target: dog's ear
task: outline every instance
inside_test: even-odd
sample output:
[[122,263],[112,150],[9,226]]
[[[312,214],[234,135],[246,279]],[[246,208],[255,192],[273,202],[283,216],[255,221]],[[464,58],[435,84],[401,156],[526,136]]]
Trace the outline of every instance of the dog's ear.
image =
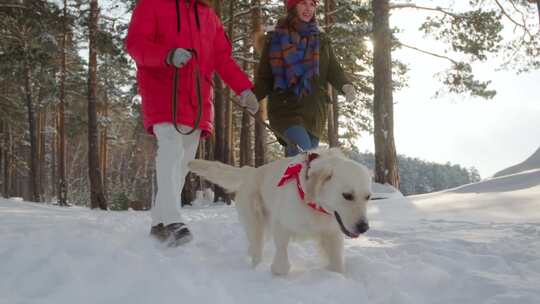
[[324,184],[331,179],[333,174],[331,166],[327,166],[325,162],[313,167],[308,171],[305,190],[305,200],[309,202],[310,201],[316,201],[316,197],[317,197],[320,190]]

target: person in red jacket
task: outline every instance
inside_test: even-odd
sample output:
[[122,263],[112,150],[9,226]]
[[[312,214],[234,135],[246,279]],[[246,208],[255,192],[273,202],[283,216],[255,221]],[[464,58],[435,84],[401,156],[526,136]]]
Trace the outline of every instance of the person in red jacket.
[[[158,188],[156,198],[151,212],[152,220],[151,235],[171,246],[176,246],[192,240],[192,234],[183,222],[180,211],[181,193],[187,171],[187,163],[194,158],[200,138],[209,136],[213,131],[213,75],[216,71],[223,80],[240,98],[240,103],[254,114],[258,109],[258,102],[251,90],[253,86],[251,82],[232,57],[232,46],[225,33],[221,21],[205,0],[139,0],[133,12],[125,43],[127,51],[137,64],[137,77],[139,93],[142,98],[142,110],[144,127],[151,134],[156,135],[158,147],[156,159],[157,184]],[[177,128],[185,133],[194,130],[190,135],[183,135],[177,132]],[[177,100],[175,116],[173,114],[173,100]],[[175,71],[179,77],[174,85]]]

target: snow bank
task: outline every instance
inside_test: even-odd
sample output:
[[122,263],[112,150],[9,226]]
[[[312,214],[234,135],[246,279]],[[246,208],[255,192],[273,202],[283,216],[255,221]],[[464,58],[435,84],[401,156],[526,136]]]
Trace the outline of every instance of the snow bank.
[[526,187],[520,180],[533,180],[537,173],[530,172],[527,179],[522,175],[497,181],[489,181],[435,194],[405,198],[393,191],[391,199],[373,201],[368,211],[372,229],[358,239],[345,242],[346,271],[344,275],[326,271],[313,242],[294,243],[289,247],[293,273],[284,278],[272,276],[269,269],[274,246],[265,246],[263,263],[253,270],[246,256],[246,243],[234,208],[222,205],[208,207],[203,194],[199,205],[184,209],[185,219],[195,235],[195,240],[181,248],[167,249],[148,237],[150,221],[148,212],[104,212],[75,207],[67,208],[0,199],[0,304],[145,303],[316,303],[424,304],[443,303],[540,304],[540,219],[538,212],[539,186]]

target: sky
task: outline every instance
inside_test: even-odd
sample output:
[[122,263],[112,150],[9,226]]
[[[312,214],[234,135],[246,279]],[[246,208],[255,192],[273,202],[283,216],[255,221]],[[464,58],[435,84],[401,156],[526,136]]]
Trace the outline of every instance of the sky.
[[[498,64],[496,60],[491,60],[486,63],[473,65],[473,70],[480,80],[492,80],[492,88],[496,89],[498,94],[491,100],[461,96],[450,96],[434,99],[435,93],[442,85],[433,76],[449,67],[446,61],[406,49],[402,49],[393,53],[394,57],[409,64],[409,87],[394,93],[395,113],[395,139],[397,153],[410,157],[414,157],[433,162],[458,164],[465,167],[475,166],[483,178],[489,177],[498,171],[521,162],[534,153],[540,145],[540,96],[537,89],[540,84],[540,71],[518,75],[511,71],[496,71]],[[410,9],[391,15],[391,25],[399,25],[405,31],[398,35],[403,42],[429,50],[439,46],[426,38],[417,29],[423,17]],[[373,137],[365,133],[363,138],[358,141],[360,151],[373,151]]]

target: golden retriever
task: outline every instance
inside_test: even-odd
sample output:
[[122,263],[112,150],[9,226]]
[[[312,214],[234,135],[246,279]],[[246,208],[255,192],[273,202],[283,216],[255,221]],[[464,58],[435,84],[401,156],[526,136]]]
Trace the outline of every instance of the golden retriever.
[[[274,161],[258,168],[248,167],[236,168],[219,162],[200,160],[190,161],[189,166],[191,171],[218,185],[236,194],[235,203],[236,209],[247,236],[248,244],[248,252],[254,267],[261,262],[264,242],[265,227],[270,229],[276,249],[271,268],[272,273],[279,275],[289,274],[290,266],[288,255],[288,244],[291,239],[297,237],[303,238],[308,237],[318,239],[322,253],[329,260],[328,270],[344,273],[344,234],[354,239],[369,229],[368,221],[366,215],[367,204],[371,196],[371,177],[366,167],[345,157],[339,149],[321,149],[319,150],[300,154],[294,157]],[[302,165],[298,177],[305,196],[302,200],[295,179],[283,181],[284,172],[298,164]],[[311,202],[315,203],[315,208],[307,205]],[[283,185],[278,186],[281,180]]]

